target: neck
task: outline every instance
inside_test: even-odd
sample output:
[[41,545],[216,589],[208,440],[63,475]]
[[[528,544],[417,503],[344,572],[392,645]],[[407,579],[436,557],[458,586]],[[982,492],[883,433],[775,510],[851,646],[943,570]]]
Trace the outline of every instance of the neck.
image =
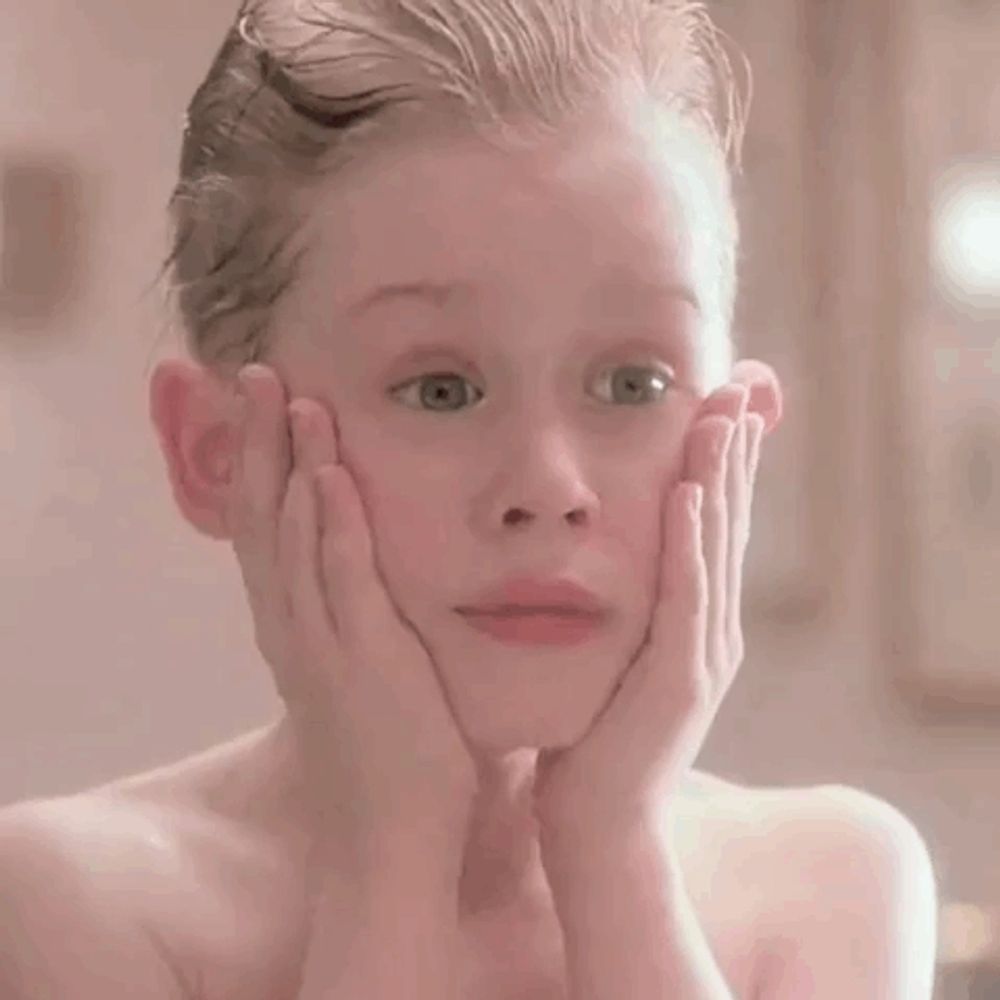
[[[477,757],[479,787],[469,825],[458,892],[459,913],[465,917],[534,904],[545,899],[547,886],[542,864],[532,798],[537,750],[523,749],[506,754]],[[286,716],[256,733],[246,771],[246,802],[267,834],[288,845],[306,859],[316,839],[316,821],[302,767],[299,747],[290,721]]]
[[469,915],[487,910],[536,901],[544,891],[545,882],[540,853],[537,822],[534,816],[532,798],[537,751],[528,749],[493,758],[483,758],[477,761],[480,783],[466,846],[459,895],[460,912]]

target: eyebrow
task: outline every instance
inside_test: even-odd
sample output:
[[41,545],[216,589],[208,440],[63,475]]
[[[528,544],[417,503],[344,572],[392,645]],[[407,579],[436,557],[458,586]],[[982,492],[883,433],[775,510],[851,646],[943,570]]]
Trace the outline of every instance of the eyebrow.
[[443,308],[456,291],[472,288],[467,282],[447,282],[415,281],[403,283],[390,283],[377,286],[353,303],[347,310],[349,316],[353,318],[375,306],[396,299],[410,297],[424,300],[438,308]]
[[[424,301],[439,309],[445,307],[457,291],[474,292],[476,287],[468,281],[438,282],[422,280],[418,281],[382,284],[369,291],[348,307],[347,314],[352,319],[377,305],[403,298],[413,298]],[[632,280],[626,284],[620,283],[610,287],[643,293],[648,296],[672,298],[688,302],[700,314],[702,310],[700,302],[694,291],[684,283],[674,283],[651,280]]]

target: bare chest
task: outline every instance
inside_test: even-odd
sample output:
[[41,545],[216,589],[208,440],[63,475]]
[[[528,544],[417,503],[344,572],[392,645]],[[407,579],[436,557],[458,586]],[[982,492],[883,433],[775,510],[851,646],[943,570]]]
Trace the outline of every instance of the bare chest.
[[[308,942],[307,888],[303,875],[279,859],[241,844],[203,843],[187,846],[172,864],[173,878],[163,880],[147,898],[157,901],[145,918],[153,922],[185,974],[193,1000],[295,1000],[300,969]],[[476,921],[461,928],[459,966],[464,1000],[569,1000],[562,933],[554,909],[531,920]],[[715,957],[737,996],[750,996],[759,949],[755,931],[761,926],[759,894],[748,889],[749,883],[768,884],[763,872],[758,883],[736,860],[731,841],[727,854],[719,837],[705,836],[684,851],[687,886]]]

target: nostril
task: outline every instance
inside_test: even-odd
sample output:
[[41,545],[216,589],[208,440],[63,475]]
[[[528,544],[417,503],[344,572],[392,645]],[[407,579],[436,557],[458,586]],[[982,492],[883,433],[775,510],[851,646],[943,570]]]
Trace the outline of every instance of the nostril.
[[527,515],[519,509],[515,509],[507,512],[504,516],[504,524],[510,524],[518,523],[527,519]]

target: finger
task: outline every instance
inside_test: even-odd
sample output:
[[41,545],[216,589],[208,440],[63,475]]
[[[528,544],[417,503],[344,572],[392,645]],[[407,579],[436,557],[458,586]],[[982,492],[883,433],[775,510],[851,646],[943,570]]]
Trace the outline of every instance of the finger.
[[282,584],[282,599],[286,604],[287,630],[290,658],[282,665],[285,670],[285,697],[298,707],[308,707],[310,701],[327,693],[334,677],[323,672],[335,638],[334,629],[324,626],[325,607],[317,611],[315,598],[310,598],[309,560],[310,542],[308,535],[310,525],[309,504],[310,487],[300,468],[295,467],[290,475],[278,529],[278,576]]
[[235,488],[234,543],[254,617],[256,635],[266,658],[270,660],[280,655],[279,638],[283,634],[287,615],[287,604],[281,582],[276,573],[278,512],[284,492],[284,478],[278,470],[282,461],[283,450],[274,430],[275,401],[283,395],[283,387],[265,366],[252,365],[245,368],[239,381],[244,399],[243,435],[236,465],[238,478]]
[[750,415],[749,419],[747,443],[747,462],[749,490],[748,523],[752,512],[752,504],[754,497],[754,487],[756,483],[761,448],[765,425],[764,417],[755,413]]
[[305,415],[309,432],[306,448],[307,464],[315,472],[324,464],[340,464],[339,438],[334,411],[319,400],[304,398],[295,401],[292,405]]
[[[702,531],[702,515],[705,494],[702,488],[699,508],[695,506],[695,487],[700,484],[688,482],[679,485],[671,517],[671,524],[668,529],[675,555],[672,574],[674,592],[658,607],[657,616],[672,615],[671,608],[676,607],[686,621],[699,613],[705,620],[709,601],[707,568],[704,558]],[[702,642],[704,637],[696,635]]]
[[327,597],[341,643],[362,653],[377,646],[383,651],[398,629],[398,618],[376,564],[368,516],[351,474],[344,465],[324,462],[316,474],[321,515],[320,567]]
[[742,583],[743,567],[747,538],[747,522],[748,486],[746,470],[747,432],[747,419],[740,419],[733,435],[727,463],[729,534],[730,542],[727,557],[726,618],[726,639],[728,656],[719,662],[718,668],[726,674],[715,679],[719,682],[726,684],[734,663],[739,663],[742,658]]
[[304,432],[293,436],[298,464],[314,493],[319,542],[316,571],[318,595],[322,596],[330,624],[337,637],[346,648],[363,651],[368,642],[385,642],[386,631],[396,627],[396,614],[375,564],[373,545],[366,512],[350,473],[340,462],[333,415],[315,399],[297,399],[289,406],[290,416]]
[[703,465],[703,480],[705,491],[702,512],[702,544],[708,577],[707,642],[705,667],[711,673],[720,659],[728,654],[726,611],[727,604],[729,535],[729,520],[727,492],[727,477],[729,450],[735,430],[735,424],[728,418],[720,421],[713,419],[713,431]]
[[261,555],[256,535],[257,523],[252,514],[255,498],[251,498],[246,477],[245,455],[248,447],[249,423],[254,417],[251,400],[240,387],[238,391],[241,397],[238,437],[229,487],[229,514],[234,548],[251,608],[257,642],[269,662],[275,627],[265,619],[269,607],[264,593],[266,576],[263,570],[267,562]]
[[659,651],[652,661],[660,663],[669,662],[672,666],[673,684],[685,679],[689,683],[688,694],[703,694],[701,665],[705,663],[710,579],[704,556],[702,520],[706,492],[702,489],[701,510],[694,509],[695,482],[680,483],[673,499],[668,530],[671,586],[661,599],[653,617],[652,646]]
[[297,399],[289,406],[297,422],[305,431],[297,441],[297,455],[304,475],[308,475],[315,495],[319,543],[317,571],[322,596],[338,637],[345,644],[356,650],[366,638],[373,637],[373,623],[386,621],[385,615],[392,608],[375,568],[372,541],[365,510],[349,472],[340,462],[332,414],[315,399]]
[[337,634],[337,624],[333,609],[327,599],[324,576],[321,564],[321,536],[318,488],[315,476],[317,465],[314,420],[315,414],[300,405],[298,399],[289,406],[294,467],[289,499],[290,516],[288,544],[291,550],[283,570],[289,591],[292,614],[301,631],[317,644],[309,645],[315,656],[327,651]]
[[277,527],[292,466],[289,430],[285,414],[285,388],[272,370],[262,365],[249,365],[242,371],[241,380],[249,405],[243,463],[247,510],[247,526],[256,541],[260,556],[272,570],[277,564]]
[[335,538],[330,537],[329,532],[335,530],[338,511],[332,509],[336,502],[336,484],[330,486],[326,478],[317,475],[323,466],[337,466],[340,460],[334,415],[321,403],[315,399],[301,398],[294,401],[289,408],[304,430],[299,442],[301,466],[311,482],[317,528],[317,563],[318,595],[322,600],[333,629],[337,635],[342,635],[341,620],[344,616],[343,602],[338,615],[336,592],[338,585],[343,589],[343,581],[351,579],[343,563],[344,557]]

